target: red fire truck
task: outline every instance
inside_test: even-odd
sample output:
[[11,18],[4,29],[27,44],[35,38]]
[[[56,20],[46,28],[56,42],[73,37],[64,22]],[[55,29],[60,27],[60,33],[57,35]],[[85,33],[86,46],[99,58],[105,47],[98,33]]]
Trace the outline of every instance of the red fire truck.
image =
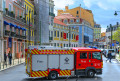
[[101,51],[97,49],[91,48],[79,47],[71,48],[67,49],[69,48],[62,49],[60,48],[46,47],[42,47],[38,46],[36,47],[30,47],[30,48],[25,50],[26,52],[26,72],[29,76],[30,77],[48,77],[50,79],[56,79],[57,77],[64,76],[87,76],[92,78],[96,74],[102,74],[103,62],[101,53],[100,53]]

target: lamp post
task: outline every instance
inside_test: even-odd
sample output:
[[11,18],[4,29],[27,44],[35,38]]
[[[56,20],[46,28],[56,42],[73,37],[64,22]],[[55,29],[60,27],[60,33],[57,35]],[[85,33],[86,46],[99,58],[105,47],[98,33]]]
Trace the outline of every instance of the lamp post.
[[112,32],[113,28],[111,24],[110,23],[111,35],[111,50],[112,48]]

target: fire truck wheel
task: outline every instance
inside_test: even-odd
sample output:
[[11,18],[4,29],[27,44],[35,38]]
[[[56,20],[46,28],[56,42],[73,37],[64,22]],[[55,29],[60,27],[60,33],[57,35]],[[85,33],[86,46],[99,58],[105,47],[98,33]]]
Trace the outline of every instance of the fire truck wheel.
[[87,74],[87,75],[89,78],[93,78],[95,76],[95,72],[93,70],[89,70]]
[[58,77],[58,73],[55,71],[51,71],[48,76],[49,79],[52,80],[56,79]]

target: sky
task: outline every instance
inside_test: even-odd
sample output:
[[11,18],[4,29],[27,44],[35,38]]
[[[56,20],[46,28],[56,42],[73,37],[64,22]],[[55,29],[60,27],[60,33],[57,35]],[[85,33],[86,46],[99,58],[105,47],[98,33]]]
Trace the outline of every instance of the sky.
[[118,12],[118,15],[116,16],[114,16],[115,11],[119,11],[120,11],[120,0],[54,0],[55,6],[55,14],[57,14],[57,10],[59,9],[63,9],[66,7],[64,6],[69,6],[70,9],[73,8],[80,6],[81,3],[81,7],[87,9],[92,10],[92,12],[94,16],[94,21],[96,21],[96,23],[101,25],[102,28],[101,31],[104,32],[106,31],[107,26],[111,25],[109,24],[115,25],[117,21],[118,22],[120,23],[119,20],[120,22],[120,12]]

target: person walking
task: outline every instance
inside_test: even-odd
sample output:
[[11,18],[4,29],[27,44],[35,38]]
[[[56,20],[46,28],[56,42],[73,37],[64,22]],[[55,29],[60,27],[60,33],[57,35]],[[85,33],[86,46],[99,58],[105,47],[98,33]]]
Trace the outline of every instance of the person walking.
[[7,57],[6,52],[4,52],[4,64],[8,64],[6,63]]
[[109,60],[110,64],[111,62],[112,56],[111,51],[109,51],[108,56],[106,62]]
[[9,50],[8,56],[9,60],[9,64],[11,65],[12,61],[12,54]]

